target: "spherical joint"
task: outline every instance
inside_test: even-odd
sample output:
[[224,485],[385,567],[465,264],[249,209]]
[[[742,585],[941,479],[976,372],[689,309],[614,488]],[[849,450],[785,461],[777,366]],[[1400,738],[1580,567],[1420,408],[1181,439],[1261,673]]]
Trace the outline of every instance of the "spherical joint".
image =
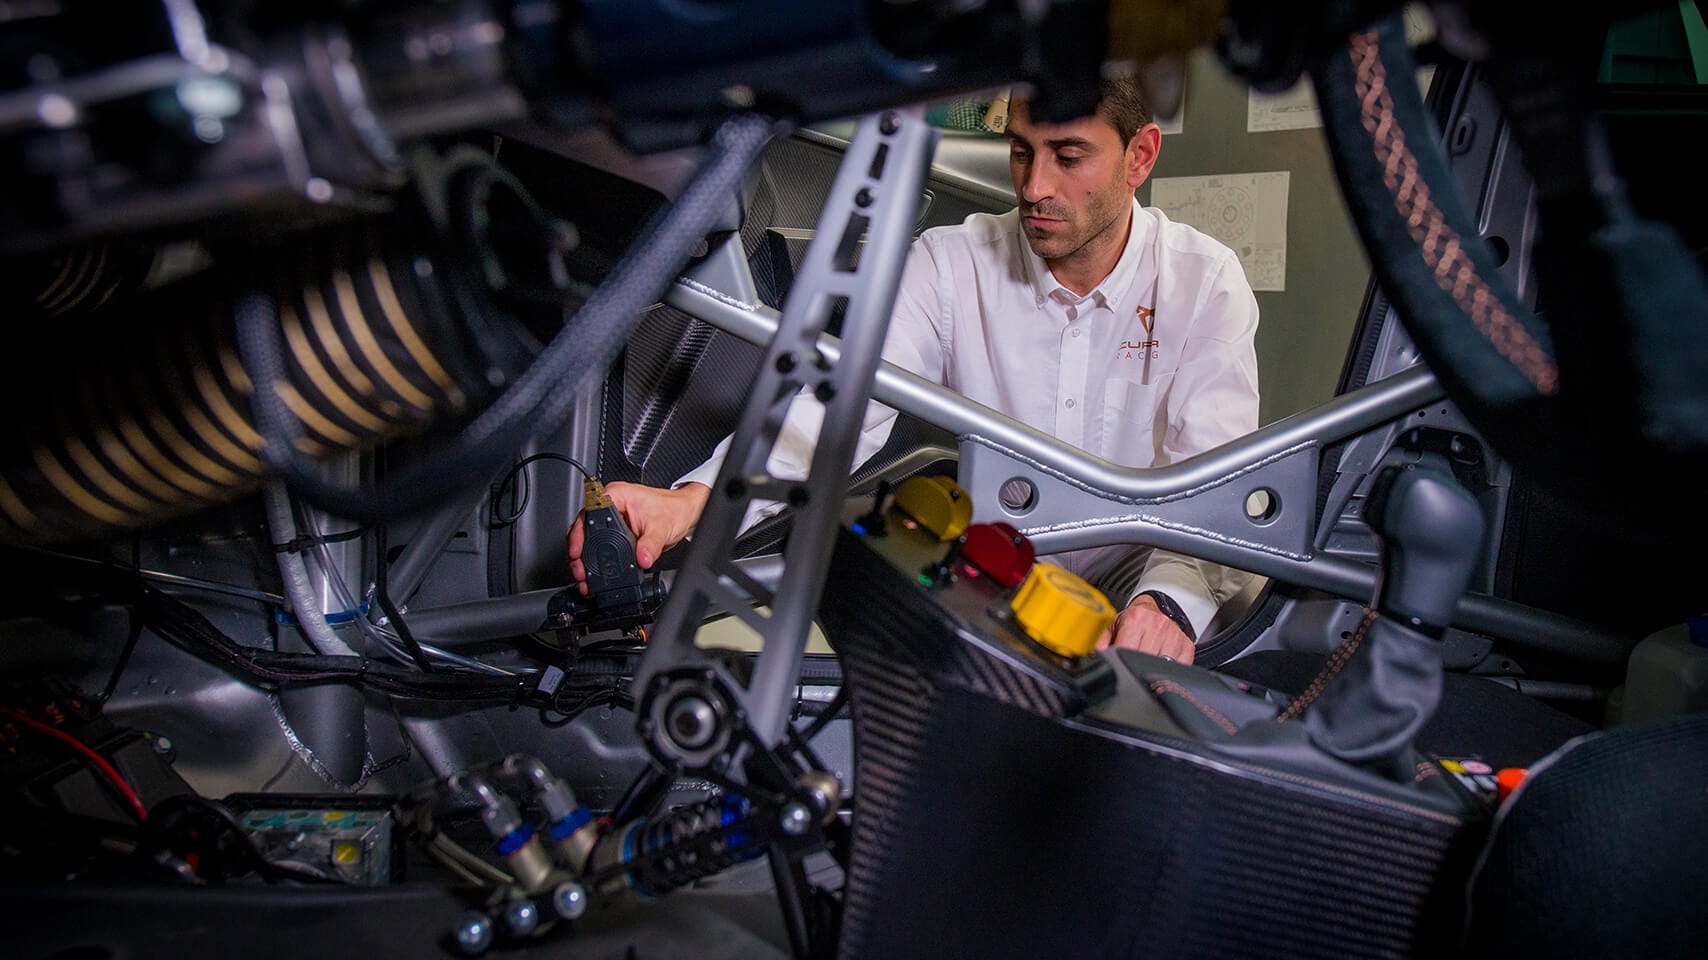
[[478,956],[491,947],[494,937],[492,920],[486,914],[473,910],[464,913],[459,919],[453,933],[454,942],[459,951],[468,956]]
[[803,834],[810,828],[812,821],[812,814],[806,805],[796,801],[791,801],[781,809],[779,825],[783,832],[791,836],[799,836]]
[[825,771],[811,770],[801,775],[796,782],[797,787],[804,791],[822,821],[827,823],[834,818],[840,806],[841,796],[841,785],[835,776]]
[[669,736],[683,748],[691,750],[702,748],[711,742],[717,731],[717,715],[712,705],[698,696],[686,695],[673,702],[666,712],[666,730]]
[[552,907],[559,917],[565,920],[575,920],[585,914],[589,904],[587,892],[581,884],[573,881],[565,881],[555,888],[552,895]]
[[540,914],[537,906],[531,899],[516,899],[506,904],[504,911],[505,924],[511,934],[520,937],[528,936],[536,930],[540,921]]

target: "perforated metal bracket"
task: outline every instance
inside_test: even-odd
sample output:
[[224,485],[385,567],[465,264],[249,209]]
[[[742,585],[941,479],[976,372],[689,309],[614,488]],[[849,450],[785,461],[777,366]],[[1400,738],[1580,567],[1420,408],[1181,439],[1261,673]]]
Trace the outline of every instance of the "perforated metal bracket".
[[[639,668],[634,689],[651,692],[653,676],[693,669],[731,693],[741,720],[763,744],[781,744],[811,620],[821,595],[852,460],[910,241],[936,135],[918,108],[887,112],[862,119],[836,178],[712,492]],[[779,501],[797,509],[792,531],[783,552],[783,573],[773,592],[738,568],[730,552],[750,504]],[[780,480],[766,467],[790,404],[806,388],[827,408],[807,480]],[[732,675],[725,662],[695,647],[695,633],[713,606],[739,618],[760,635],[764,644],[749,681]],[[691,768],[704,764],[702,729],[680,744],[672,724],[660,723],[642,731],[657,755]],[[846,303],[841,351],[834,357],[818,350],[818,341],[838,300]],[[672,704],[641,705],[641,716],[672,716]],[[690,716],[692,703],[676,712]]]

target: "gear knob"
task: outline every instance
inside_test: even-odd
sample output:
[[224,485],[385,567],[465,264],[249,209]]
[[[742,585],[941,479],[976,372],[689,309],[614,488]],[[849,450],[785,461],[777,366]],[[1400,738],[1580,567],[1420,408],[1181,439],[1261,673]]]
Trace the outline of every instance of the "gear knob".
[[1455,605],[1465,590],[1476,567],[1483,540],[1485,525],[1482,511],[1474,498],[1448,475],[1435,470],[1415,467],[1389,467],[1377,477],[1365,507],[1364,518],[1380,540],[1381,568],[1376,594],[1376,609],[1383,615],[1436,637],[1452,622]]

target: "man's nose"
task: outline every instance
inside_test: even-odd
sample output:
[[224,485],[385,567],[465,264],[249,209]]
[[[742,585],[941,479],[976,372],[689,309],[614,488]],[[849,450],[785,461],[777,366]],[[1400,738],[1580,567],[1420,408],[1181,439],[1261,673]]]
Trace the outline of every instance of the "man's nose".
[[1053,183],[1047,175],[1044,163],[1033,162],[1025,170],[1020,188],[1023,199],[1028,203],[1033,204],[1051,196],[1053,192]]

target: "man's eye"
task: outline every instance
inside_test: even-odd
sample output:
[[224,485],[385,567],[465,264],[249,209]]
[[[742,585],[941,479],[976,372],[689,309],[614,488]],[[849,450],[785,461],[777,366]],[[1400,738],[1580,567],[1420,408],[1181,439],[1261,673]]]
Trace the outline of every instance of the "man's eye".
[[1016,161],[1025,162],[1030,160],[1031,156],[1028,151],[1020,150],[1016,149],[1011,151],[1011,159]]
[[1064,166],[1072,166],[1078,163],[1083,157],[1075,155],[1058,155],[1058,161]]

